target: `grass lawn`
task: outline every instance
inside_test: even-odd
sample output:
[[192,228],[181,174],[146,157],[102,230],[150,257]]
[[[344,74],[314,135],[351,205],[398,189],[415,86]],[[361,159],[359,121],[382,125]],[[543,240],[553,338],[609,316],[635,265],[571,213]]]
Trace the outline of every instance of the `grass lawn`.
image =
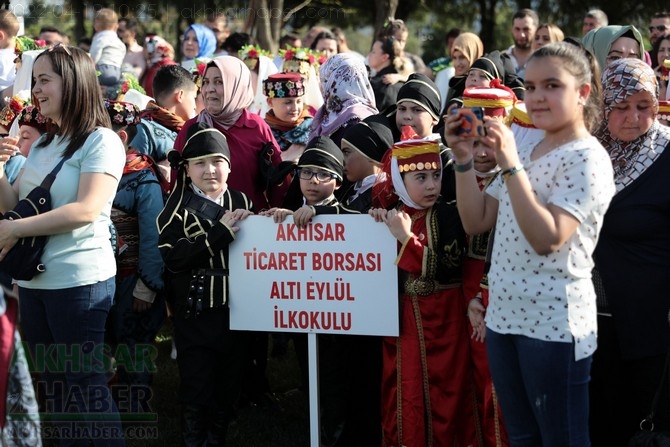
[[[309,447],[309,411],[307,397],[297,389],[300,384],[300,376],[296,358],[291,341],[287,355],[280,359],[269,358],[267,374],[277,405],[266,407],[248,405],[239,409],[237,420],[231,424],[227,439],[227,447]],[[171,346],[171,338],[169,326],[165,326],[157,338],[158,357],[157,368],[153,384],[153,398],[150,405],[157,414],[158,436],[155,440],[155,429],[147,437],[148,429],[144,434],[141,429],[136,432],[143,439],[127,440],[127,446],[135,447],[180,446],[180,409],[177,403],[178,372],[176,362],[170,358]]]

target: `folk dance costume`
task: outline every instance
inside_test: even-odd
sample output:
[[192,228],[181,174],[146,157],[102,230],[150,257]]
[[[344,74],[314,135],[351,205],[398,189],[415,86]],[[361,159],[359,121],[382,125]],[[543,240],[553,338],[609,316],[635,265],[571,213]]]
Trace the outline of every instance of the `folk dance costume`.
[[188,140],[180,157],[177,152],[172,152],[169,159],[180,167],[176,186],[157,221],[160,234],[159,247],[168,272],[166,286],[174,303],[175,340],[179,355],[177,360],[180,374],[179,400],[183,407],[183,445],[204,445],[204,441],[225,443],[227,426],[233,415],[233,405],[239,395],[242,369],[247,347],[247,334],[242,331],[230,331],[229,324],[227,262],[229,244],[236,238],[233,230],[219,221],[225,210],[252,209],[252,203],[244,193],[228,189],[215,201],[205,197],[186,176],[184,164],[187,160],[221,154],[230,164],[230,152],[225,137],[215,129],[198,129]]
[[[341,144],[342,148],[358,152],[370,162],[380,167],[384,155],[393,144],[393,135],[387,119],[382,115],[372,115],[361,122],[347,129],[343,136]],[[372,206],[372,188],[377,176],[373,174],[355,182],[343,196],[347,207],[365,214]]]
[[[292,144],[307,145],[311,125],[313,118],[306,107],[302,112],[298,120],[294,122],[284,121],[277,118],[273,110],[269,110],[265,116],[265,120],[269,125],[276,140],[281,150],[286,151]],[[305,94],[305,79],[296,73],[279,73],[268,77],[263,83],[263,92],[268,99],[277,99],[303,97]]]
[[[132,148],[127,148],[124,169],[112,204],[111,217],[117,236],[117,269],[115,299],[108,318],[107,326],[111,341],[117,345],[117,350],[124,347],[132,360],[133,368],[127,368],[123,361],[118,363],[117,372],[119,384],[129,386],[127,398],[117,400],[120,411],[149,412],[150,387],[155,366],[152,362],[151,346],[166,317],[166,309],[163,293],[163,265],[158,248],[158,233],[155,220],[163,208],[163,196],[157,167],[152,159]],[[105,104],[115,131],[124,130],[131,126],[137,126],[140,120],[139,109],[131,103],[107,100]],[[134,310],[135,298],[152,304],[147,310],[138,313]]]
[[[470,350],[477,403],[477,416],[481,424],[480,441],[481,445],[495,447],[508,446],[509,444],[500,409],[491,376],[485,342],[479,341],[470,337]],[[479,299],[485,309],[488,307],[489,295],[486,265],[489,247],[493,240],[489,241],[491,231],[480,234],[468,236],[468,250],[466,260],[470,265],[467,273],[473,275],[472,279],[464,282],[469,286],[478,285],[475,289],[465,289],[466,307],[471,299]],[[516,100],[515,93],[511,89],[495,88],[471,88],[465,90],[463,96],[463,107],[481,107],[485,115],[505,120]],[[476,172],[476,177],[480,190],[484,190],[499,174],[499,169],[496,165],[490,172]],[[468,332],[472,334],[472,326],[468,320]]]
[[[399,143],[393,147],[387,179],[392,179],[393,188],[402,201],[400,209],[412,216],[411,237],[401,246],[396,263],[400,271],[400,336],[383,338],[382,414],[383,446],[424,446],[431,447],[476,445],[476,424],[473,407],[474,400],[469,361],[469,345],[466,325],[463,280],[471,276],[464,272],[464,259],[467,248],[466,237],[455,204],[439,200],[429,209],[422,209],[409,198],[400,173],[421,169],[442,169],[438,142],[421,140]],[[375,198],[389,197],[387,181],[375,193]]]

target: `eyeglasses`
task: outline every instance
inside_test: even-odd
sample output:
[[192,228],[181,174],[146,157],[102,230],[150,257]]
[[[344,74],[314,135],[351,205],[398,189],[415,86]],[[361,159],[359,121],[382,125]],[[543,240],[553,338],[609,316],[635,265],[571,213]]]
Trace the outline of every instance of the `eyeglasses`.
[[50,48],[49,49],[48,51],[51,52],[58,48],[62,48],[68,55],[68,56],[72,57],[72,54],[66,45],[61,42],[58,42]]
[[338,177],[334,174],[329,172],[323,171],[314,171],[306,169],[300,168],[302,169],[298,169],[298,175],[301,180],[307,180],[305,181],[311,180],[314,176],[318,182],[326,182],[332,179]]
[[652,33],[656,30],[660,32],[664,32],[669,28],[664,25],[659,25],[657,26],[649,26],[649,32]]
[[640,55],[633,53],[635,54],[630,54],[625,56],[613,54],[611,54],[606,57],[606,61],[608,65],[612,62],[623,58],[641,59]]

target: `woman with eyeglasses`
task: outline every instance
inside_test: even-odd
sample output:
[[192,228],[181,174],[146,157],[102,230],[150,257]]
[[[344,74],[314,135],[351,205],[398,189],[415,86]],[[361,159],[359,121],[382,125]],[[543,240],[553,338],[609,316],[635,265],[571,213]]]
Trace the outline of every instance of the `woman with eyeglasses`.
[[601,72],[605,70],[609,64],[616,60],[624,58],[645,59],[646,55],[643,39],[640,32],[634,26],[610,25],[603,27],[591,30],[582,38],[582,45],[593,53],[596,58]]
[[[594,134],[609,154],[614,170],[615,194],[606,213],[594,255],[595,267],[593,278],[598,300],[598,347],[594,355],[591,376],[591,430],[593,447],[623,445],[640,428],[640,424],[650,411],[655,393],[663,377],[668,374],[664,369],[670,343],[669,311],[667,273],[670,269],[670,186],[666,174],[670,169],[670,129],[658,123],[657,80],[650,66],[639,59],[622,59],[611,63],[603,73],[603,122]],[[661,393],[654,422],[657,431],[670,430],[670,404],[667,385]]]
[[[105,433],[105,436],[92,436],[90,442],[97,446],[125,445],[117,408],[107,386],[109,363],[104,347],[105,324],[115,291],[116,262],[110,241],[109,223],[112,203],[125,163],[125,151],[121,140],[111,129],[111,123],[101,95],[93,62],[83,50],[58,44],[35,59],[32,74],[32,101],[48,121],[47,131],[34,143],[19,177],[11,187],[0,168],[0,211],[5,212],[11,209],[43,180],[59,162],[64,161],[50,189],[53,209],[43,214],[16,220],[0,220],[0,260],[22,237],[49,236],[41,260],[46,269],[29,280],[18,281],[23,331],[39,374],[37,385],[42,392],[44,408],[50,413],[71,413],[67,423],[55,423],[55,428],[66,429],[72,435],[82,431]],[[64,431],[59,431],[61,445],[73,445]],[[4,155],[0,149],[0,165],[4,164]]]

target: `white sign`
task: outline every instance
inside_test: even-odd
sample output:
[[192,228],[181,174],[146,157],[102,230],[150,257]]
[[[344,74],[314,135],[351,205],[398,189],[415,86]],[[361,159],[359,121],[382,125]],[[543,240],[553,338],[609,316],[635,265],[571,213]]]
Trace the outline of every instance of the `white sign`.
[[398,336],[398,295],[397,268],[394,263],[397,256],[397,242],[383,223],[377,223],[369,215],[319,215],[306,228],[297,228],[290,216],[281,224],[274,223],[271,217],[250,216],[239,223],[240,229],[229,249],[230,291],[230,329],[278,332],[298,332]]

